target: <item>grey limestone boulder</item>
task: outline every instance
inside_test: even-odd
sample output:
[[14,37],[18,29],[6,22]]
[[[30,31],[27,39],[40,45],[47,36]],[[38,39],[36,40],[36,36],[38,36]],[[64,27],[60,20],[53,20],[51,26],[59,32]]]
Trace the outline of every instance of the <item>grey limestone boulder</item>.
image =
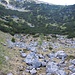
[[67,54],[63,51],[57,51],[55,54],[56,57],[60,58],[60,59],[68,57],[67,56]]
[[32,65],[34,69],[35,68],[39,68],[41,66],[41,62],[39,60],[38,54],[34,53],[36,52],[31,52],[31,53],[27,55],[24,61],[29,65]]
[[52,74],[56,73],[59,69],[59,66],[58,68],[57,63],[53,62],[48,62],[47,66],[46,67],[46,73],[51,73]]

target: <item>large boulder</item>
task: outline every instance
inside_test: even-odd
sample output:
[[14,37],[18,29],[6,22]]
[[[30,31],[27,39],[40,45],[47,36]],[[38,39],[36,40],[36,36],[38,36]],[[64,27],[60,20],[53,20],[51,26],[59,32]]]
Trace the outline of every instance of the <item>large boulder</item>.
[[33,68],[38,68],[42,65],[40,61],[39,60],[38,54],[34,53],[36,52],[31,52],[30,55],[29,53],[25,59],[25,62],[29,65],[33,66]]
[[32,52],[29,52],[31,53],[27,55],[24,61],[28,64],[31,65],[33,64],[31,63],[35,61],[34,60],[38,61],[38,55],[36,53]]
[[58,51],[55,53],[55,57],[62,59],[63,62],[67,56],[67,54],[63,51]]
[[47,66],[46,67],[46,73],[56,74],[55,73],[59,70],[59,66],[58,68],[57,63],[53,62],[48,62]]

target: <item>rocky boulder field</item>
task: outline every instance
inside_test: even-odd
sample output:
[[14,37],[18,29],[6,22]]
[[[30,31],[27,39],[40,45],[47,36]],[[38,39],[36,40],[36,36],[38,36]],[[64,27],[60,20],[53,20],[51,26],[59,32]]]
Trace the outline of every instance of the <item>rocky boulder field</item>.
[[[52,35],[42,36],[44,35],[39,36],[38,34],[34,36],[35,35],[31,35],[27,34],[28,35],[22,34],[15,34],[14,36],[8,37],[6,38],[6,42],[1,42],[1,45],[5,47],[8,52],[6,56],[4,56],[5,58],[6,63],[3,65],[7,65],[5,66],[3,66],[2,71],[1,69],[0,75],[75,75],[75,38],[70,38],[72,39],[65,38],[67,37],[62,35],[58,35],[54,36]],[[14,41],[11,39],[14,38]],[[4,72],[5,74],[2,73]]]

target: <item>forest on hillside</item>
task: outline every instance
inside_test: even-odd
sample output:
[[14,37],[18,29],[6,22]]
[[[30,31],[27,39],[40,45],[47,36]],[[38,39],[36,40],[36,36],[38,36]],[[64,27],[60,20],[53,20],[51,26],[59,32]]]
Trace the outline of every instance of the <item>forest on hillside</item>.
[[[5,32],[11,33],[13,35],[16,33],[23,33],[28,34],[26,33],[33,34],[39,33],[48,34],[61,34],[68,35],[68,37],[75,37],[75,5],[64,6],[56,5],[42,4],[44,3],[38,4],[34,3],[36,2],[29,3],[31,2],[26,2],[19,8],[25,7],[25,10],[30,10],[27,12],[20,12],[16,10],[6,9],[4,6],[0,5],[0,30],[4,31]],[[29,23],[34,27],[31,27],[27,24]],[[15,3],[15,6],[18,7],[18,5],[19,4]],[[16,21],[13,20],[17,18],[18,18],[16,23]],[[24,22],[22,21],[23,19],[24,21]]]

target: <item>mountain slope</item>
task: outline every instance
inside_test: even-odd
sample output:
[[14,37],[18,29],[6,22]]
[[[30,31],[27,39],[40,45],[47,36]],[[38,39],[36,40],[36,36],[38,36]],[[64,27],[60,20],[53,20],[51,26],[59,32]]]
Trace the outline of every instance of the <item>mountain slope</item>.
[[[11,34],[20,33],[31,33],[33,34],[38,33],[51,34],[49,33],[54,34],[65,34],[71,36],[69,37],[74,37],[75,33],[75,5],[66,6],[54,5],[47,4],[41,3],[36,3],[36,2],[32,0],[33,1],[27,0],[29,1],[23,0],[20,2],[18,1],[20,0],[12,1],[10,0],[10,4],[18,9],[21,9],[28,10],[27,12],[23,11],[25,12],[21,12],[16,10],[7,9],[1,5],[0,6],[0,21],[1,25],[0,26],[0,30],[7,32],[10,32]],[[16,21],[14,20],[15,18],[16,20]],[[23,4],[22,2],[23,1]]]

